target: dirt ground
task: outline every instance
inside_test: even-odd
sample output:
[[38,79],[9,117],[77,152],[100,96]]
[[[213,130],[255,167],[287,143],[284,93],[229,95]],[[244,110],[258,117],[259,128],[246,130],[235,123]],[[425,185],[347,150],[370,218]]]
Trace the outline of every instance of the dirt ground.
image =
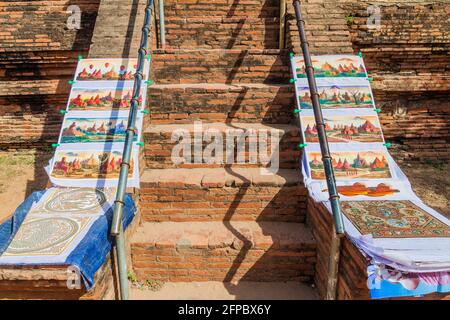
[[0,152],[0,159],[0,222],[9,217],[28,195],[35,191],[44,189],[47,185],[48,179],[47,175],[44,170],[44,166],[47,165],[48,161],[54,152],[51,150],[48,152]]
[[[34,191],[40,190],[45,188],[48,182],[48,178],[43,168],[48,162],[54,151],[50,150],[47,152],[41,152],[32,151],[26,152],[0,152],[0,222],[12,214],[18,205],[20,205],[25,198]],[[407,175],[411,182],[414,190],[417,194],[427,204],[450,218],[450,164],[413,164],[415,165],[402,164],[401,166]]]
[[450,164],[421,164],[420,165],[402,164],[401,167],[409,179],[415,192],[426,204],[450,218]]

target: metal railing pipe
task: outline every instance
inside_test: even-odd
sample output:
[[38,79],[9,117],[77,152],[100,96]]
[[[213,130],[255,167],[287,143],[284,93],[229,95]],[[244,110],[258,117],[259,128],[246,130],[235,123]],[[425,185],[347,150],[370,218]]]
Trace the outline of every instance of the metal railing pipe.
[[166,43],[165,34],[165,24],[164,5],[164,0],[158,0],[159,12],[160,39],[160,42],[161,48],[165,48]]
[[138,56],[137,69],[134,78],[134,84],[126,133],[118,184],[114,205],[113,218],[110,233],[115,239],[115,246],[118,270],[119,275],[120,297],[123,300],[127,300],[129,295],[128,290],[128,284],[124,233],[122,220],[125,194],[126,190],[134,137],[136,133],[136,120],[138,112],[138,102],[142,85],[144,68],[147,51],[148,41],[153,4],[153,0],[147,0],[139,50],[138,51]]
[[280,23],[279,34],[279,49],[283,49],[285,44],[284,45],[285,40],[286,16],[286,0],[280,0],[280,9],[279,7],[280,13],[279,18],[280,20],[279,25]]
[[345,232],[342,214],[336,185],[336,181],[332,164],[332,160],[327,139],[324,121],[319,99],[319,95],[316,82],[305,29],[305,23],[302,16],[300,1],[294,0],[293,2],[300,38],[301,46],[304,58],[305,70],[307,76],[314,113],[324,168],[329,194],[329,199],[334,220],[334,228],[330,253],[327,289],[327,299],[334,299],[336,295],[336,290],[341,238]]

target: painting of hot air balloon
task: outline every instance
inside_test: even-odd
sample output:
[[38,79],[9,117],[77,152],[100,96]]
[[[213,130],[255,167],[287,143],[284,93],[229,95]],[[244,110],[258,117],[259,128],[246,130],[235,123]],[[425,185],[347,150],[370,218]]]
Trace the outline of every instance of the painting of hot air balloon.
[[[324,118],[326,132],[329,142],[345,143],[352,142],[384,142],[380,123],[376,115],[344,115],[346,116],[327,115]],[[302,116],[301,118],[304,135],[306,142],[319,142],[318,133],[314,116]]]
[[[130,109],[133,89],[130,87],[128,88],[120,88],[122,89],[114,88],[91,89],[81,88],[73,88],[70,95],[68,104],[69,110],[73,111],[80,110],[80,111],[89,110],[105,111],[114,110],[125,110]],[[138,99],[138,108],[140,108],[145,98],[144,88],[142,88],[141,93]]]
[[[316,78],[331,77],[350,77],[367,78],[367,73],[363,61],[359,56],[347,55],[340,55],[336,56],[320,56],[312,57],[312,63]],[[304,61],[302,57],[295,57],[296,73],[298,78],[307,78],[304,65]]]
[[[118,178],[122,161],[122,153],[118,151],[103,152],[101,151],[56,151],[52,171],[50,175],[54,178],[85,179],[105,179]],[[130,162],[129,177],[133,176],[135,161],[134,154]]]
[[[374,103],[372,93],[369,86],[341,86],[336,85],[332,86],[318,86],[319,101],[323,109],[350,108],[374,108]],[[302,109],[312,109],[312,105],[309,87],[298,87],[299,104]]]
[[[128,118],[124,117],[112,118],[66,118],[63,123],[60,143],[71,143],[110,142],[125,142],[125,137]],[[136,141],[138,134],[134,134],[134,141]]]
[[[76,73],[75,81],[133,81],[137,68],[137,59],[84,59],[79,62]],[[143,79],[147,79],[149,62],[145,60]]]
[[[386,179],[392,177],[390,170],[387,153],[384,151],[363,151],[357,152],[349,151],[332,152],[332,165],[336,179],[341,180],[364,179]],[[325,175],[323,163],[321,159],[322,157],[320,152],[307,152],[309,166],[312,179],[325,180]]]

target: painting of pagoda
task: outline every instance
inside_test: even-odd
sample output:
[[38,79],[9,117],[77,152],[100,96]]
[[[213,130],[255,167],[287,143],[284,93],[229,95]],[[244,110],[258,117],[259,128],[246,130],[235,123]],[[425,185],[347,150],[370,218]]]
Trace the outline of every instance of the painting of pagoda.
[[83,81],[120,80],[133,80],[137,69],[137,59],[83,59],[79,64],[75,81]]
[[[358,56],[347,56],[344,55],[340,56],[330,56],[312,57],[312,62],[316,78],[333,77],[361,77],[366,78],[367,74],[361,58]],[[296,70],[298,78],[307,78],[304,66],[304,58],[298,57],[295,62],[296,62],[297,70]]]
[[[122,117],[113,120],[106,118],[68,118],[64,120],[61,137],[61,143],[78,143],[101,142],[125,142],[125,137],[127,122],[127,118]],[[135,141],[138,135],[134,135]]]
[[[55,154],[55,160],[51,174],[51,176],[55,178],[76,179],[105,179],[118,178],[122,161],[121,152],[114,151],[110,152],[94,151],[60,151]],[[135,161],[133,157],[130,162],[129,177],[133,175]]]
[[[335,177],[342,180],[361,179],[378,179],[391,178],[390,168],[384,151],[362,151],[360,152],[335,152],[331,154],[333,159],[332,164],[334,169]],[[307,156],[308,156],[312,179],[324,180],[325,176],[320,152],[308,152]]]
[[[353,142],[383,142],[382,132],[380,124],[377,116],[355,116],[350,115],[346,116],[341,116],[325,117],[324,119],[326,132],[329,142],[340,142],[344,143]],[[304,116],[302,119],[302,125],[304,129],[304,135],[307,142],[318,142],[318,135],[314,116]]]
[[[374,103],[371,92],[369,87],[365,86],[336,86],[319,87],[318,89],[320,105],[324,109],[349,108],[374,108]],[[299,87],[299,101],[301,109],[312,109],[312,103],[311,101],[309,87]]]
[[[69,100],[69,110],[102,110],[106,111],[116,109],[122,109],[126,110],[130,108],[132,96],[132,89],[93,89],[73,88]],[[142,105],[143,98],[141,93],[138,99],[138,107]]]

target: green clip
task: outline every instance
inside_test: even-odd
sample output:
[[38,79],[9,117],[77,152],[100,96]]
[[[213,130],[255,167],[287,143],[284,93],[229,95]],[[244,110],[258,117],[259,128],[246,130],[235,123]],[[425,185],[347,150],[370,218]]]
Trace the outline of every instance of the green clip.
[[375,80],[372,78],[374,77],[367,77],[366,80],[371,81]]
[[303,110],[298,109],[294,109],[294,113],[299,113]]
[[78,56],[78,61],[81,61],[83,58],[83,56],[79,55]]
[[67,113],[67,110],[63,109],[59,110],[59,114],[60,113],[63,115]]
[[58,143],[54,143],[50,145],[53,147],[51,148],[55,148],[61,145]]
[[301,147],[302,149],[306,147],[308,144],[302,143],[298,145],[300,149]]
[[137,146],[138,144],[141,148],[142,147],[144,146],[144,142],[140,141],[141,142],[137,142]]
[[146,56],[147,61],[150,61],[151,60],[151,56],[152,55],[148,54]]
[[70,85],[74,84],[74,81],[72,80],[68,80],[68,84]]
[[292,78],[288,81],[291,83],[297,82],[296,81],[296,79]]
[[388,148],[392,146],[392,143],[388,142],[387,142],[383,144],[384,146],[388,147]]
[[144,114],[148,114],[151,112],[149,110],[145,109],[144,109],[140,111],[140,112]]
[[381,112],[381,109],[377,108],[373,110],[376,112],[379,113]]
[[363,55],[361,51],[360,53],[359,51],[358,56],[362,58]]
[[290,54],[290,58],[293,58],[294,57],[294,53],[292,52],[290,52],[289,56]]
[[149,85],[152,85],[153,84],[153,80],[146,80],[145,83]]

